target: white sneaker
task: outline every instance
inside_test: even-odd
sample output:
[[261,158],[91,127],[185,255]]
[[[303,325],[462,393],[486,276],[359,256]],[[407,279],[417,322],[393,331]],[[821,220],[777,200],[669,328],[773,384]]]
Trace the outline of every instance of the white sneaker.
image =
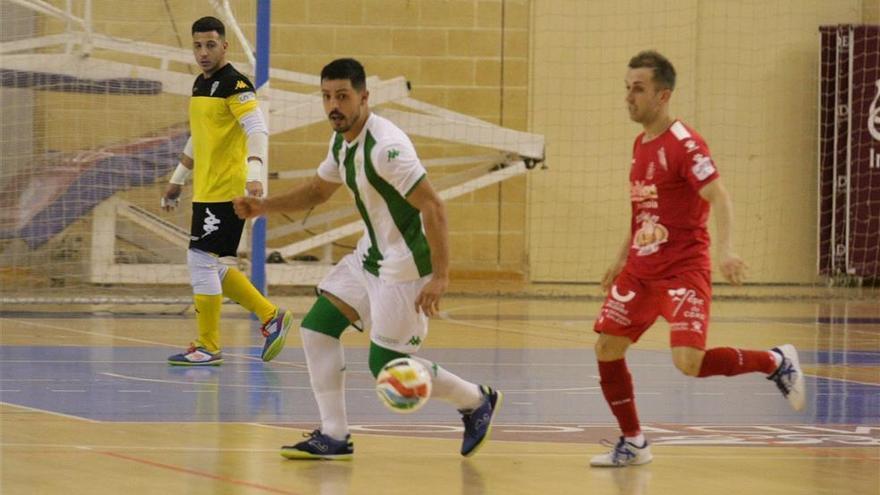
[[[650,446],[647,441],[641,448],[627,441],[622,435],[609,453],[594,456],[590,461],[590,465],[594,467],[622,467],[630,465],[639,465],[646,464],[652,461],[653,457],[651,453]],[[610,443],[603,441],[603,445],[610,445]]]
[[799,364],[798,353],[793,345],[787,344],[771,349],[783,358],[780,365],[774,373],[767,377],[767,379],[773,381],[784,397],[786,397],[790,404],[797,412],[804,408],[806,392],[804,376]]

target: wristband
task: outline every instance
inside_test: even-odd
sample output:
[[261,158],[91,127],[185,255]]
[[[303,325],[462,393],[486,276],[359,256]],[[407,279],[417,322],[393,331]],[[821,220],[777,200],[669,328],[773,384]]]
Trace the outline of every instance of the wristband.
[[259,159],[251,157],[247,162],[247,182],[258,181],[262,181],[262,163]]
[[192,176],[192,170],[187,168],[181,163],[179,162],[173,174],[168,183],[179,185],[184,185],[188,179]]

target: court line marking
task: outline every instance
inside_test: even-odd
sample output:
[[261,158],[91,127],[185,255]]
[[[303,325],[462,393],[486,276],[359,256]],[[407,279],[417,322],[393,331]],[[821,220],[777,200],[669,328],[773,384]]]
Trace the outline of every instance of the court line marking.
[[[97,374],[120,379],[144,382],[155,383],[177,384],[191,386],[202,386],[236,388],[246,388],[268,390],[311,390],[311,386],[286,386],[239,384],[232,384],[205,382],[196,382],[151,378],[141,377],[108,372],[101,372]],[[505,389],[504,394],[529,393],[540,393],[563,392],[597,390],[601,387],[573,387],[571,388],[520,389]],[[374,387],[347,387],[345,391],[373,391]],[[639,395],[660,395],[660,393],[644,392]]]
[[[180,349],[182,346],[173,344],[169,344],[162,342],[147,340],[95,332],[75,329],[67,327],[36,322],[31,322],[8,318],[4,318],[0,317],[0,321],[8,321],[28,325],[66,331],[73,333],[108,338],[112,340],[120,340],[144,344]],[[226,356],[231,356],[241,358],[248,361],[263,362],[259,356],[253,356],[245,354],[233,353],[225,353]],[[307,365],[283,361],[273,361],[275,364],[288,366],[305,368]]]
[[[849,452],[855,449],[869,449],[873,451],[874,447],[854,447],[819,449],[813,447],[793,446],[776,446],[758,447],[741,445],[721,446],[719,448],[744,448],[753,449],[753,452],[746,454],[726,454],[720,455],[708,453],[693,454],[674,452],[680,448],[703,447],[698,445],[660,445],[656,447],[663,450],[663,457],[703,459],[708,457],[720,459],[755,459],[756,457],[772,459],[801,460],[809,460],[826,459],[830,457],[845,459],[870,460],[880,460],[880,456],[848,455],[839,455],[844,452]],[[0,443],[1,448],[23,448],[46,449],[54,451],[58,449],[69,449],[86,453],[101,452],[95,449],[115,449],[128,452],[214,452],[249,453],[277,453],[279,449],[209,448],[162,447],[136,446],[114,446],[62,444],[8,443]],[[479,457],[574,457],[581,458],[594,452],[603,451],[603,447],[597,444],[571,443],[572,448],[582,448],[586,444],[588,450],[568,453],[552,452],[524,452],[494,453],[482,450]],[[425,452],[417,455],[421,457],[443,458],[447,457],[460,458],[460,454],[456,452],[444,453],[431,453]],[[820,452],[826,455],[778,455],[777,449],[804,451],[814,454]],[[421,440],[439,440],[457,442],[456,438],[424,437],[416,437]],[[414,438],[401,435],[385,435],[369,433],[369,437]],[[515,441],[493,439],[491,443],[524,443]],[[381,455],[374,452],[372,455]]]
[[60,417],[93,423],[98,424],[103,422],[103,421],[77,416],[67,414],[23,405],[2,401],[0,401],[0,405],[8,406],[27,410],[31,412],[42,413]]
[[85,450],[101,455],[138,463],[153,467],[191,475],[199,477],[254,489],[266,492],[287,495],[300,495],[299,492],[292,492],[271,487],[238,479],[196,470],[159,462],[119,453],[100,450],[96,450],[85,447],[79,447]]

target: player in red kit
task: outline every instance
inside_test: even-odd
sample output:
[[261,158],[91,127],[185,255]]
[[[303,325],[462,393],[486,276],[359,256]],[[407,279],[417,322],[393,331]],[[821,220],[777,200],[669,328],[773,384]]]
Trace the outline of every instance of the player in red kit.
[[795,410],[803,409],[805,399],[804,379],[794,346],[784,344],[769,351],[728,348],[706,348],[711,299],[711,267],[707,221],[710,209],[714,212],[718,236],[715,240],[720,271],[729,282],[738,286],[743,280],[747,266],[732,250],[732,205],[706,144],[700,135],[679,120],[670,117],[668,106],[675,85],[675,71],[670,62],[658,52],[644,51],[630,60],[626,77],[627,101],[630,119],[643,125],[644,131],[635,140],[630,174],[631,228],[615,262],[603,277],[602,286],[607,296],[594,327],[599,336],[595,346],[603,394],[618,422],[623,434],[610,452],[591,458],[591,466],[616,467],[649,463],[652,458],[649,445],[641,431],[635,404],[632,380],[624,358],[627,350],[661,315],[669,324],[673,363],[683,374],[695,377],[761,372],[774,382]]

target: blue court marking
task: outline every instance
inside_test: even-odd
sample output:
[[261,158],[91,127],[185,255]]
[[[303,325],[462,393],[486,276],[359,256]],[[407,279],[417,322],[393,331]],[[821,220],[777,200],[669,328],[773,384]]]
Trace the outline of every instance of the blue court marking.
[[[169,311],[164,313],[114,312],[89,312],[85,311],[65,312],[14,310],[0,311],[0,318],[39,319],[150,319],[193,319],[192,315],[182,311]],[[761,322],[774,323],[837,325],[880,325],[880,318],[874,317],[765,317],[713,316],[711,321],[719,323]],[[568,314],[462,314],[452,311],[448,314],[456,321],[527,321],[540,322],[544,321],[581,322],[589,323],[595,320],[595,315],[586,313]],[[237,312],[223,315],[223,319],[250,319],[250,313]],[[303,318],[304,314],[294,313],[294,318]],[[185,303],[176,306],[189,307]]]
[[[224,349],[226,362],[218,368],[173,368],[164,361],[173,350],[148,347],[95,347],[5,346],[0,347],[0,401],[97,420],[149,422],[174,421],[316,423],[319,416],[310,388],[301,348],[286,349],[273,364],[234,355],[258,356],[258,348]],[[674,369],[667,352],[634,350],[628,356],[641,417],[645,423],[705,424],[880,424],[880,389],[878,385],[808,377],[809,401],[805,411],[793,412],[771,383],[756,373],[737,377],[687,378]],[[499,421],[507,423],[606,423],[614,421],[599,389],[594,354],[587,350],[429,349],[421,354],[467,379],[493,385],[506,393],[506,404]],[[351,423],[392,422],[402,418],[384,410],[375,395],[365,349],[348,349],[347,401]],[[423,410],[405,420],[417,422],[457,422],[459,416],[449,404],[432,400]],[[802,364],[822,363],[823,353],[802,352]],[[876,354],[859,352],[853,355],[870,355],[872,365]]]

